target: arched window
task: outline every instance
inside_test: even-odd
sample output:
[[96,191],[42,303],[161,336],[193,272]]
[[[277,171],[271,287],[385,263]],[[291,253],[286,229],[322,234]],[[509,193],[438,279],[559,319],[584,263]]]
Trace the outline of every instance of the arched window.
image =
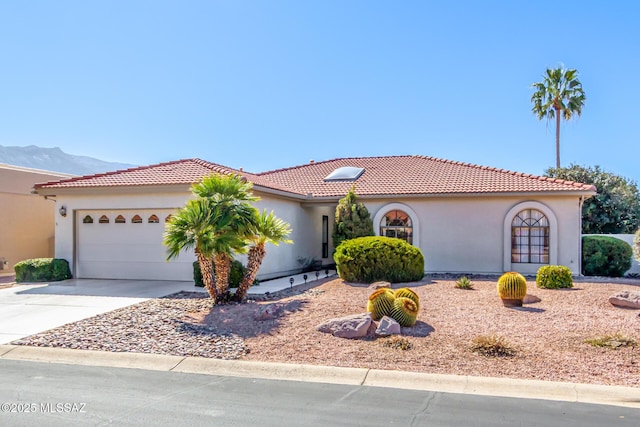
[[541,212],[535,209],[526,209],[521,211],[513,218],[511,226],[511,261],[515,263],[524,263],[549,264],[549,247],[550,231],[549,222],[546,216]]
[[131,222],[134,223],[138,224],[143,222],[142,217],[138,215],[137,214],[133,216]]
[[92,224],[94,222],[92,217],[90,215],[86,215],[83,219],[82,223],[83,222],[85,224]]
[[380,225],[380,236],[399,238],[406,241],[411,244],[413,244],[413,227],[411,218],[408,214],[401,210],[390,210],[381,218]]
[[99,223],[103,224],[108,223],[110,222],[108,217],[106,215],[102,215],[99,219]]
[[121,224],[126,223],[126,220],[124,216],[122,215],[118,215],[115,219],[114,223]]
[[148,223],[159,223],[159,217],[154,214],[148,218]]

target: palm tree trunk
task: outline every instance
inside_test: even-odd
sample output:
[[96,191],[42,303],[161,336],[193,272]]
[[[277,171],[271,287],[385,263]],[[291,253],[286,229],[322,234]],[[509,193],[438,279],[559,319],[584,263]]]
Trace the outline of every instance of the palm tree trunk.
[[556,108],[556,167],[558,170],[561,166],[560,165],[560,123],[561,125],[560,116],[560,110]]
[[253,283],[256,277],[262,262],[266,254],[266,252],[264,244],[259,244],[251,247],[248,253],[248,257],[247,268],[242,280],[234,296],[234,300],[240,302],[244,299],[250,287]]
[[214,284],[212,258],[204,255],[197,253],[197,259],[201,270],[203,282],[206,289],[215,304],[217,297],[217,293],[216,288]]
[[229,279],[231,266],[231,255],[224,253],[219,253],[214,255],[215,273],[215,284],[218,298],[218,302],[225,302],[228,298]]

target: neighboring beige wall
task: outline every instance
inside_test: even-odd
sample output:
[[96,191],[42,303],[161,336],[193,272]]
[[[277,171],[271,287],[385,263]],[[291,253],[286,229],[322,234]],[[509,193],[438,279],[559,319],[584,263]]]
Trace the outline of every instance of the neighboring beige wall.
[[425,271],[431,272],[474,273],[501,273],[508,270],[517,270],[523,273],[535,273],[539,265],[510,264],[510,232],[505,231],[505,219],[509,211],[521,204],[523,209],[527,206],[526,202],[542,203],[554,217],[557,223],[555,259],[559,264],[568,266],[574,274],[579,274],[580,232],[579,198],[575,196],[565,197],[459,197],[416,199],[407,199],[400,202],[396,199],[378,200],[363,200],[374,218],[374,231],[379,234],[379,218],[389,210],[406,208],[407,213],[414,213],[414,244],[421,249],[425,257]]
[[52,181],[71,176],[66,174],[61,174],[0,164],[0,263],[3,257],[6,263],[0,273],[11,273],[16,263],[25,259],[54,256],[54,215],[55,203],[51,200],[46,200],[42,197],[31,193],[32,188],[35,183]]

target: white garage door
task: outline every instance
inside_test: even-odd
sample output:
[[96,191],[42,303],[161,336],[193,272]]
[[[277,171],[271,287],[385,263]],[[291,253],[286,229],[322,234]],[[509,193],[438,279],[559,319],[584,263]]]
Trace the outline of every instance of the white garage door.
[[172,210],[138,210],[119,210],[107,211],[103,210],[79,211],[76,218],[77,242],[77,267],[76,274],[78,278],[131,279],[154,280],[193,280],[192,264],[195,259],[193,252],[182,253],[177,259],[166,262],[167,251],[162,242],[165,223]]

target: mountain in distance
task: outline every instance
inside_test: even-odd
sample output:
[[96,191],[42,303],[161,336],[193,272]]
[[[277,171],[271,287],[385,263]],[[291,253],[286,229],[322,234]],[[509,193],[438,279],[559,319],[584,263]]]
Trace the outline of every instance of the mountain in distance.
[[130,168],[137,165],[104,161],[92,157],[72,155],[64,152],[59,147],[51,148],[45,148],[32,145],[24,147],[14,146],[4,146],[0,145],[0,163],[4,163],[10,165],[78,175],[86,175]]

